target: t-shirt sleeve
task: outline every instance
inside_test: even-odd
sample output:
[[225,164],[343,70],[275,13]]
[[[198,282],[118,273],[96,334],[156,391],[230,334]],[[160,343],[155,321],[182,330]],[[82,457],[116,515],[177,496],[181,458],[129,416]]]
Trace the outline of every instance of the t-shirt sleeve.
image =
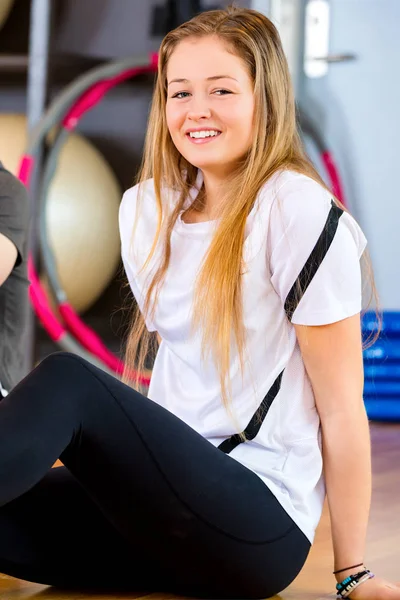
[[14,268],[20,265],[26,258],[26,252],[29,217],[29,209],[27,193],[25,186],[14,176],[9,172],[3,169],[0,164],[0,233],[10,239],[17,249],[18,253],[16,263]]
[[[140,309],[143,315],[144,302],[145,300],[144,294],[139,283],[139,279],[136,274],[137,268],[133,257],[136,244],[140,244],[140,228],[137,228],[137,234],[133,240],[133,229],[135,218],[137,201],[138,185],[124,192],[119,211],[119,227],[121,243],[121,256],[124,268],[131,290]],[[150,318],[145,319],[147,330],[152,332],[157,330]]]
[[[323,234],[327,232],[332,206],[332,197],[327,190],[310,178],[300,175],[283,184],[278,192],[271,209],[269,233],[268,256],[272,285],[281,299],[283,306],[292,288],[306,264],[313,271],[311,263],[307,262],[318,242],[325,238]],[[362,230],[351,215],[344,211],[339,218],[331,243],[326,248],[322,247],[322,262],[316,261],[318,266],[291,316],[291,323],[306,325],[320,325],[332,323],[354,315],[360,312],[362,307],[362,293],[360,259],[367,242]]]

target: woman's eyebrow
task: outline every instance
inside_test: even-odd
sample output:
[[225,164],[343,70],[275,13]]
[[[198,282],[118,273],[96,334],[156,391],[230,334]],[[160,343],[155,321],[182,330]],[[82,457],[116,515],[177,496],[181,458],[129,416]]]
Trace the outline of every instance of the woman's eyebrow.
[[[216,75],[207,78],[206,81],[212,81],[220,79],[233,79],[231,80],[237,81],[237,79],[227,75]],[[189,80],[184,78],[177,78],[179,79],[174,79],[168,82],[168,86],[169,85],[173,83],[189,83]]]

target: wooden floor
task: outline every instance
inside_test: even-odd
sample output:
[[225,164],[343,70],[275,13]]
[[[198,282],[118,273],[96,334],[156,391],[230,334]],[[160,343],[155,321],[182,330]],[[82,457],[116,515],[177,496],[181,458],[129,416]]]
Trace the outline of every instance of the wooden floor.
[[[366,558],[367,566],[378,575],[396,582],[400,581],[400,425],[371,424],[371,432],[373,452],[373,497]],[[288,589],[274,599],[285,600],[319,600],[336,597],[333,593],[335,583],[332,574],[332,551],[330,538],[329,517],[325,506],[324,514],[317,532],[316,540],[303,571]],[[0,600],[130,600],[143,597],[134,594],[124,595],[107,595],[74,593],[16,580],[0,574]],[[173,600],[175,596],[164,594],[152,594],[145,597],[149,600]]]

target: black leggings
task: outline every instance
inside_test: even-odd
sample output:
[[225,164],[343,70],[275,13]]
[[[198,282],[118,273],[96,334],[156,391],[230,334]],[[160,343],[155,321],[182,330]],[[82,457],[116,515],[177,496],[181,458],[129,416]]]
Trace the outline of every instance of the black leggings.
[[[57,353],[48,357],[17,386],[0,404],[0,572],[35,582],[71,588],[123,590],[151,592],[158,591],[209,598],[266,598],[278,593],[292,582],[304,564],[310,548],[309,541],[283,509],[265,484],[252,472],[211,444],[174,415],[82,359],[67,353]],[[58,457],[66,467],[50,469]]]

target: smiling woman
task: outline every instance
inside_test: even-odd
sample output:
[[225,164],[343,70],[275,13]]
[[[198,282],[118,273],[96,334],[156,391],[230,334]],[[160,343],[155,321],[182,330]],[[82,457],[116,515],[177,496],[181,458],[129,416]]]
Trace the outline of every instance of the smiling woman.
[[226,180],[237,167],[250,148],[252,141],[254,110],[254,102],[253,83],[245,63],[240,57],[230,51],[230,47],[217,36],[184,39],[174,51],[168,63],[167,73],[168,91],[166,106],[166,117],[168,129],[175,146],[183,157],[191,164],[202,170],[204,177],[204,184],[206,201],[203,209],[211,218],[222,199],[220,191]]
[[[287,64],[276,27],[257,11],[231,8],[203,13],[167,34],[162,43],[139,183],[123,194],[119,219],[123,263],[136,303],[127,349],[127,367],[140,373],[149,349],[157,350],[148,397],[116,380],[71,353],[49,356],[0,404],[0,569],[19,577],[77,587],[122,586],[133,590],[162,591],[209,598],[266,598],[280,592],[294,580],[306,561],[328,490],[335,555],[335,574],[344,580],[338,590],[341,597],[400,600],[400,589],[388,587],[364,568],[363,559],[370,491],[369,436],[361,394],[362,370],[359,314],[362,306],[360,258],[367,242],[357,222],[336,202],[303,151],[296,125],[294,97]],[[74,516],[54,533],[54,519],[41,517],[55,512]],[[68,471],[45,473],[59,456]]]

